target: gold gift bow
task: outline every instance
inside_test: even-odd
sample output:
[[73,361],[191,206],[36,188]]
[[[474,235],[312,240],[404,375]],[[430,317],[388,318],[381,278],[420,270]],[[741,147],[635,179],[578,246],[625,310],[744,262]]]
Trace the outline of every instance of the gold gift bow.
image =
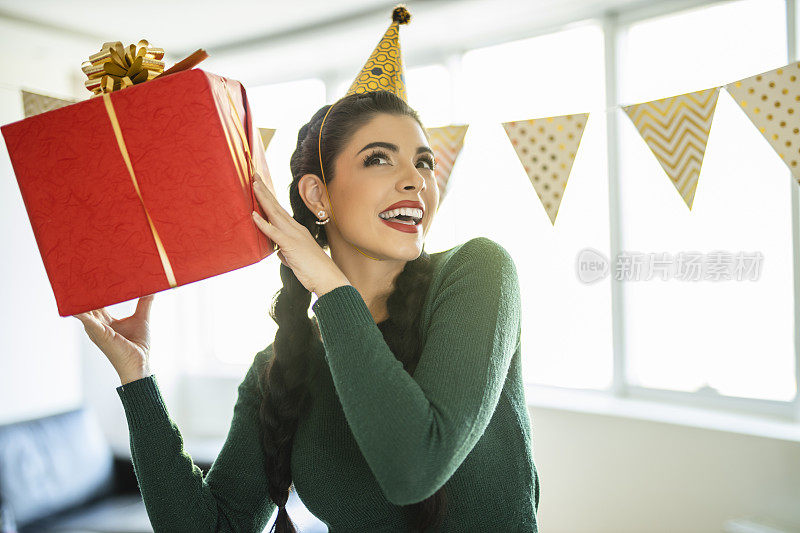
[[163,48],[152,47],[147,40],[142,39],[137,44],[124,47],[120,41],[104,43],[100,51],[89,56],[89,60],[82,63],[81,68],[88,78],[85,82],[85,87],[93,92],[93,96],[125,88],[132,85],[145,82],[156,77],[162,73],[165,65],[161,60],[165,54]]
[[[117,118],[109,93],[103,92],[102,96],[119,148],[148,221],[170,288],[175,288],[177,284],[173,270],[166,251],[147,209],[138,184]],[[223,77],[223,82],[230,104],[235,116],[234,125],[240,136],[248,165],[248,180],[253,177],[254,166],[242,123]],[[230,138],[228,142],[234,165],[242,181],[240,166],[242,157],[241,150],[234,141],[235,150],[231,145]],[[228,136],[227,128],[223,126],[227,138]]]

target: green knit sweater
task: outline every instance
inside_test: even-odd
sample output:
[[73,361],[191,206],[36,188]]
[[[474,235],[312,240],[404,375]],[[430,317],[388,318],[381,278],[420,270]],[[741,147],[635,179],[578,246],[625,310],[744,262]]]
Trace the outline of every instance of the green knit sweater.
[[[290,462],[295,491],[308,509],[334,532],[410,531],[412,513],[408,505],[426,499],[444,485],[447,495],[447,516],[440,531],[465,532],[479,531],[536,532],[540,482],[532,455],[531,424],[524,396],[520,351],[521,305],[517,271],[510,255],[500,244],[482,236],[445,251],[431,254],[435,272],[421,312],[422,353],[413,376],[409,375],[387,346],[381,329],[388,323],[376,324],[359,292],[351,285],[340,286],[318,298],[312,306],[322,337],[315,350],[326,363],[310,391],[313,399],[309,412],[299,421]],[[117,387],[127,418],[134,469],[149,518],[156,532],[261,532],[277,508],[268,495],[263,455],[258,434],[258,411],[263,392],[259,378],[272,354],[272,344],[257,354],[239,387],[231,427],[220,453],[205,476],[184,450],[182,437],[165,404],[154,375]]]

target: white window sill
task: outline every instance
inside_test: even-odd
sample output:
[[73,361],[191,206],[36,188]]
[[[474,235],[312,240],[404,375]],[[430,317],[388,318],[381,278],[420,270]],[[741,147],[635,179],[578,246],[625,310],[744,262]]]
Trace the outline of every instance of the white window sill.
[[657,401],[614,397],[602,391],[575,390],[537,385],[528,383],[524,387],[528,407],[534,411],[539,408],[620,417],[707,429],[794,442],[800,442],[800,423],[753,415],[733,413],[703,408],[678,405]]

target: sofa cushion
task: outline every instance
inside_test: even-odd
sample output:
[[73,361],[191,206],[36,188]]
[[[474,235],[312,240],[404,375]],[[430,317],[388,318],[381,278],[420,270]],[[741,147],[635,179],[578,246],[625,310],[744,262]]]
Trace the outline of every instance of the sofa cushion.
[[16,521],[13,516],[11,509],[5,505],[0,500],[0,533],[17,533]]
[[31,524],[19,530],[19,533],[72,533],[81,532],[104,533],[153,533],[153,529],[150,523],[144,504],[140,495],[131,494],[110,497],[97,501]]
[[17,422],[0,426],[0,500],[11,512],[19,529],[29,523],[90,501],[113,490],[113,453],[92,411],[85,408],[70,411],[32,420]]

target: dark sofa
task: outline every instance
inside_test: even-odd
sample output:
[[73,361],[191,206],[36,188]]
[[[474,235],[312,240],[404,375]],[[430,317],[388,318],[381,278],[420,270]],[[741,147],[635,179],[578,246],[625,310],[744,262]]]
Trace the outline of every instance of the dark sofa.
[[39,418],[0,426],[0,529],[3,533],[88,532],[142,533],[153,532],[138,488],[130,457],[115,457],[91,410],[82,408]]

